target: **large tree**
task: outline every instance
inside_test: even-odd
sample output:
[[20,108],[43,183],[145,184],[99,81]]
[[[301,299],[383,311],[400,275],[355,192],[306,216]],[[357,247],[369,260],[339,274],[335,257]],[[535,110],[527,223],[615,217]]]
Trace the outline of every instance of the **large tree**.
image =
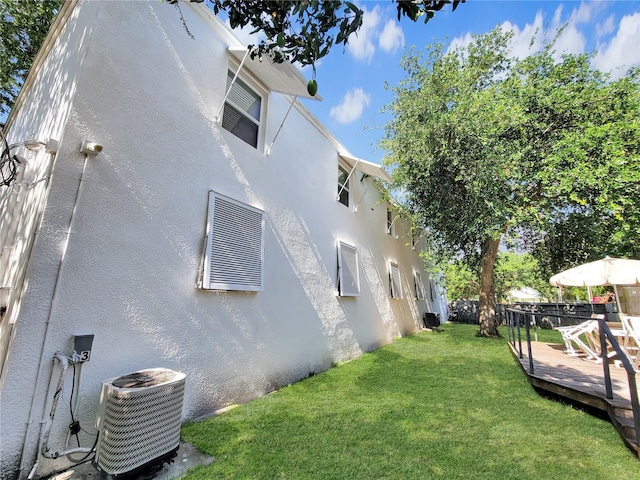
[[[549,278],[541,268],[539,262],[532,254],[502,251],[497,254],[495,269],[495,284],[496,300],[503,302],[509,301],[509,292],[513,289],[518,289],[524,287],[531,287],[537,290],[544,298],[555,299],[557,294],[557,289],[548,283]],[[479,271],[471,269],[466,262],[459,260],[444,265],[444,271],[446,291],[450,300],[459,299],[477,299],[480,290]]]
[[429,234],[431,256],[443,260],[459,257],[480,270],[480,336],[499,336],[495,314],[494,268],[500,245],[505,238],[526,238],[532,244],[543,240],[550,245],[551,236],[575,215],[580,215],[599,225],[607,219],[626,227],[608,239],[600,238],[602,247],[615,240],[623,246],[635,241],[632,237],[633,228],[637,228],[640,162],[639,151],[640,127],[638,123],[640,112],[638,71],[616,82],[590,67],[590,55],[566,55],[556,59],[552,41],[542,50],[520,60],[511,57],[509,47],[511,34],[498,28],[487,34],[475,36],[468,46],[446,52],[442,43],[429,46],[426,55],[411,51],[403,57],[402,64],[407,76],[398,86],[392,87],[395,99],[385,108],[391,115],[381,145],[388,153],[386,163],[393,167],[395,180],[403,192],[407,208],[415,214]]
[[0,0],[0,118],[8,114],[32,64],[34,58],[57,12],[64,0]]

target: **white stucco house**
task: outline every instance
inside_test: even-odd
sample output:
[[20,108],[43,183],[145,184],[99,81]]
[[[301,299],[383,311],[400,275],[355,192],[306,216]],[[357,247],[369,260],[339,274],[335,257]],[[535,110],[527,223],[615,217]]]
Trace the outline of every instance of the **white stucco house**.
[[[77,444],[92,447],[102,381],[146,368],[165,367],[186,374],[182,420],[197,418],[226,406],[250,400],[421,329],[424,312],[444,314],[447,300],[425,269],[409,227],[382,196],[380,182],[389,176],[380,166],[356,158],[313,117],[303,104],[310,101],[304,77],[293,67],[246,58],[246,49],[203,4],[180,4],[192,40],[173,5],[155,0],[145,2],[67,1],[61,9],[6,124],[7,146],[18,157],[16,178],[0,189],[0,362],[1,479],[44,476],[70,465],[68,457],[44,458],[41,446],[64,452]],[[65,371],[56,354],[72,357],[77,339],[93,339]],[[75,420],[82,426],[76,438],[68,426]]]

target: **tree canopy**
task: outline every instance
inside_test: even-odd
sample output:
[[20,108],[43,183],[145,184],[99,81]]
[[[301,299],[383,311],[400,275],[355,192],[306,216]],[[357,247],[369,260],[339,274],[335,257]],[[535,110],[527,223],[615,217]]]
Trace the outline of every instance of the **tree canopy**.
[[[260,0],[241,2],[234,0],[208,0],[216,14],[223,12],[227,13],[231,28],[251,26],[254,32],[263,32],[267,38],[254,46],[253,55],[268,55],[277,63],[287,60],[302,65],[314,65],[318,60],[326,55],[334,45],[346,45],[350,36],[358,31],[363,22],[363,11],[353,2],[341,0],[286,0],[282,1]],[[396,0],[398,21],[405,16],[414,22],[423,17],[425,23],[434,17],[435,13],[451,3],[454,11],[462,0]],[[167,0],[172,4],[179,0]],[[205,0],[190,0],[201,3]]]
[[[520,289],[524,287],[531,287],[538,291],[544,298],[555,299],[557,295],[557,289],[549,284],[548,277],[542,269],[538,261],[532,254],[502,251],[497,254],[495,269],[495,282],[496,300],[503,302],[509,301],[509,292],[514,289]],[[446,281],[447,294],[450,300],[459,299],[477,299],[480,290],[479,271],[473,268],[464,261],[456,261],[445,265],[444,273]]]
[[[401,60],[407,77],[392,89],[395,99],[385,108],[391,115],[381,145],[388,153],[385,163],[393,168],[395,181],[404,194],[407,206],[426,230],[432,258],[441,260],[459,258],[480,269],[480,334],[488,336],[499,335],[495,321],[494,267],[501,242],[510,239],[546,258],[553,250],[557,267],[572,257],[605,256],[613,246],[631,256],[637,243],[640,184],[640,76],[637,68],[616,82],[590,66],[591,54],[555,56],[553,41],[524,59],[510,57],[509,42],[512,34],[497,28],[490,33],[475,36],[469,45],[448,52],[440,42],[428,46],[426,55],[412,49]],[[560,244],[573,224],[583,220],[599,228],[579,230],[568,246]]]
[[0,55],[0,117],[8,114],[32,64],[33,60],[45,37],[54,18],[64,0],[0,0]]

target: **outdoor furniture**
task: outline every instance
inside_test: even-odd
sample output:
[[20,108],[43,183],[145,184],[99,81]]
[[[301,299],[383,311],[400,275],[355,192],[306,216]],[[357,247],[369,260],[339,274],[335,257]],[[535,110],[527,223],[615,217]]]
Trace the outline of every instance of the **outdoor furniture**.
[[640,316],[631,316],[622,314],[620,315],[623,327],[625,333],[622,345],[623,348],[631,360],[633,365],[636,370],[640,370]]
[[[581,356],[586,355],[586,357],[593,360],[597,360],[600,356],[597,352],[598,348],[595,348],[594,342],[598,335],[598,320],[588,320],[577,325],[560,327],[554,328],[561,333],[566,348],[564,352],[571,356]],[[574,347],[574,343],[577,347],[577,351]]]
[[[573,326],[558,327],[554,328],[561,333],[566,348],[564,352],[571,356],[586,356],[587,359],[593,360],[597,363],[601,362],[603,357],[600,340],[598,320],[603,315],[593,314],[592,319]],[[616,322],[610,322],[608,324],[612,333],[621,346],[625,343],[628,333],[624,323]],[[607,338],[606,358],[611,359],[617,354]],[[637,331],[638,345],[640,345],[640,317]],[[632,344],[636,345],[635,340]],[[638,361],[640,365],[640,357]]]
[[[620,345],[635,362],[636,371],[640,365],[640,340],[640,325],[634,325],[633,316],[629,316],[628,313],[638,314],[637,310],[632,310],[632,304],[637,301],[638,296],[637,289],[626,294],[627,288],[640,286],[640,260],[613,258],[607,256],[603,259],[583,264],[559,273],[551,277],[549,281],[551,285],[559,287],[568,286],[587,287],[589,298],[592,298],[591,287],[609,285],[614,289],[618,315],[623,320],[621,325],[616,325],[612,322],[608,324],[612,334]],[[595,334],[593,329],[582,333],[589,346],[587,355],[591,357],[591,353],[598,353],[596,361],[601,361],[599,335]],[[606,358],[611,358],[617,354],[607,338],[607,348]],[[572,332],[568,330],[563,335],[566,345]],[[625,295],[626,303],[622,304],[620,298],[620,290]],[[575,343],[584,351],[584,347],[575,341],[570,340]],[[567,348],[569,352],[575,350]]]
[[[586,333],[585,337],[591,348],[597,355],[595,363],[601,363],[603,359],[599,330],[599,326],[597,324],[594,331]],[[626,331],[620,322],[607,322],[609,329],[619,345],[622,346],[626,335]],[[606,358],[610,359],[618,355],[607,337],[606,342]],[[618,368],[621,364],[619,360],[615,360],[615,364]],[[595,313],[592,317],[599,317]]]

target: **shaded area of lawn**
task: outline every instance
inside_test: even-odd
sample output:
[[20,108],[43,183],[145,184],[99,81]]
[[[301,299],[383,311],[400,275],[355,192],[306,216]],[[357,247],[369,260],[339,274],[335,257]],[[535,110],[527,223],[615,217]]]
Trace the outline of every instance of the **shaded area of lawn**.
[[[530,386],[509,351],[505,340],[476,338],[477,326],[446,324],[442,333],[421,332],[216,417],[183,426],[183,438],[217,459],[210,465],[191,470],[186,479],[234,478],[249,479],[399,479],[451,478],[534,479],[544,478],[565,479],[640,478],[640,463],[627,449],[609,423],[567,406],[539,397]],[[552,331],[545,341],[555,338]]]

